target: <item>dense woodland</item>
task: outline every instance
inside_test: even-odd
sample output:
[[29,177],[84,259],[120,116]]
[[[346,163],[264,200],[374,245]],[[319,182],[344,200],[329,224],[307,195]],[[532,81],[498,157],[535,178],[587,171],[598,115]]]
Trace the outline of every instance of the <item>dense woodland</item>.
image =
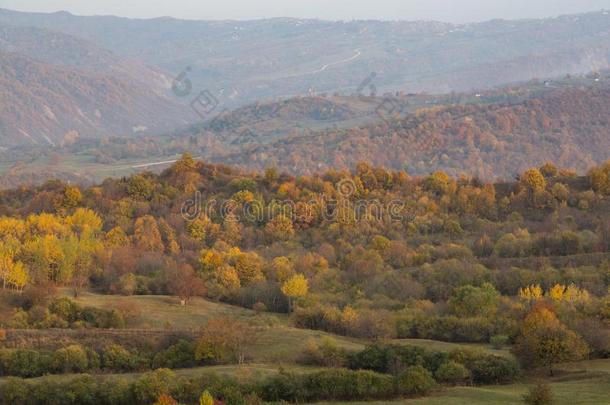
[[[427,107],[423,106],[408,114],[413,107],[405,106],[405,100],[391,95],[381,101],[375,100],[377,113],[384,119],[372,124],[346,129],[335,129],[300,133],[262,145],[258,144],[238,151],[224,150],[215,151],[220,161],[261,170],[271,165],[296,173],[313,173],[328,169],[349,169],[361,161],[396,170],[402,169],[421,175],[441,169],[455,176],[465,173],[487,179],[510,178],[532,166],[552,161],[563,167],[572,167],[582,172],[607,158],[604,154],[610,147],[607,132],[610,101],[610,88],[602,82],[595,82],[593,87],[562,88],[515,103],[470,104]],[[201,137],[202,151],[218,146],[213,142]],[[394,118],[401,111],[402,117]]]
[[[558,362],[610,356],[610,162],[592,168],[584,178],[550,163],[523,172],[515,183],[492,184],[465,177],[453,178],[442,172],[414,178],[404,171],[390,171],[361,163],[352,171],[331,171],[297,178],[271,169],[259,174],[197,161],[187,154],[160,175],[144,173],[83,188],[53,180],[35,188],[24,187],[0,192],[0,276],[2,280],[3,326],[6,330],[124,328],[139,314],[127,306],[102,309],[83,307],[56,291],[67,287],[75,298],[87,290],[116,295],[173,295],[188,307],[195,296],[269,313],[284,313],[299,328],[320,330],[374,342],[362,352],[348,352],[329,342],[311,345],[301,356],[302,363],[335,369],[313,375],[281,374],[255,387],[238,386],[241,401],[250,394],[266,400],[305,400],[350,399],[350,390],[320,391],[326,380],[350,387],[352,378],[367,386],[359,398],[389,398],[401,395],[423,395],[439,384],[482,384],[514,381],[521,369],[545,368],[550,375]],[[230,318],[217,318],[199,332],[151,346],[125,342],[99,347],[74,345],[47,350],[0,348],[0,368],[3,375],[22,377],[99,369],[117,372],[249,362],[248,338],[256,334],[250,325]],[[510,346],[520,364],[503,357],[469,353],[416,352],[386,343],[393,338],[419,338]],[[126,403],[152,403],[135,385],[125,388]],[[123,403],[97,397],[105,389],[93,380],[83,380],[96,403]],[[161,393],[173,393],[183,402],[195,401],[205,386],[196,395],[174,385]],[[229,400],[224,379],[211,389],[215,396]],[[3,397],[18,395],[24,384],[17,381]],[[169,383],[172,377],[159,372],[146,377]]]

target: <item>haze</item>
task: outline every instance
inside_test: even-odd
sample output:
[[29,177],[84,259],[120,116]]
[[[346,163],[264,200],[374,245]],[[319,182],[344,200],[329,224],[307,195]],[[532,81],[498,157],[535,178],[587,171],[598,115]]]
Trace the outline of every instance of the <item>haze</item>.
[[113,15],[137,18],[150,18],[164,16],[188,19],[251,19],[277,17],[316,18],[334,20],[367,19],[396,20],[434,20],[458,23],[481,21],[498,18],[509,19],[554,17],[560,15],[610,9],[610,0],[491,0],[428,0],[424,2],[417,0],[290,0],[227,0],[223,1],[179,0],[130,0],[97,0],[93,1],[73,0],[0,0],[0,7],[23,11],[53,12],[63,10],[82,15]]

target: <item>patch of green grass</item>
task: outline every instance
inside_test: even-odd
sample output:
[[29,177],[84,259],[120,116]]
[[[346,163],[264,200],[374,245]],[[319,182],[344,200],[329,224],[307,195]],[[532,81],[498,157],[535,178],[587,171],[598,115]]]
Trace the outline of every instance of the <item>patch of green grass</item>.
[[[253,341],[249,356],[249,360],[259,363],[284,364],[294,364],[305,348],[309,340],[320,341],[324,338],[332,338],[338,346],[347,350],[361,350],[364,346],[364,342],[314,330],[300,329],[288,326],[288,319],[285,315],[266,313],[260,313],[247,309],[197,298],[193,299],[186,307],[181,306],[176,298],[167,296],[133,296],[123,297],[86,292],[81,294],[75,301],[84,306],[89,306],[101,308],[111,308],[122,303],[130,305],[138,309],[141,314],[138,320],[128,327],[140,329],[162,329],[168,327],[178,330],[197,330],[205,325],[209,319],[221,316],[226,316],[247,322],[257,327],[258,332]],[[69,295],[70,290],[62,290],[62,294]]]
[[495,349],[490,344],[466,343],[456,343],[446,342],[424,339],[394,339],[394,343],[418,346],[431,350],[448,352],[453,350],[460,349],[480,350],[489,354],[493,354],[503,356],[512,356],[510,353],[509,348]]
[[[209,319],[224,316],[245,321],[259,325],[285,324],[288,317],[277,314],[260,313],[244,308],[214,302],[195,297],[185,306],[181,306],[179,300],[174,297],[166,296],[119,296],[98,294],[86,292],[79,295],[80,296],[74,300],[81,305],[102,308],[111,308],[122,303],[126,303],[137,309],[141,313],[136,322],[128,326],[134,328],[142,328],[161,329],[170,327],[178,330],[198,329],[205,325]],[[70,290],[62,290],[63,295],[70,296]]]
[[[396,401],[350,402],[321,403],[317,405],[338,405],[342,404],[359,405],[395,405],[399,404],[408,405],[524,405],[523,396],[528,390],[527,384],[513,384],[503,386],[469,387],[458,387],[446,389],[428,397]],[[604,378],[591,380],[554,383],[550,383],[554,398],[554,405],[610,405],[610,379]]]

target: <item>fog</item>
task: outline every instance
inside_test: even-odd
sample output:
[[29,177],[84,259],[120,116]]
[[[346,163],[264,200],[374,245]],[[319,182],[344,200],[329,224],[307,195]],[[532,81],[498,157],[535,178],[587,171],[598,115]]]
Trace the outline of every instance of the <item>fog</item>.
[[610,9],[610,0],[425,0],[232,0],[215,1],[203,0],[60,0],[0,0],[0,7],[23,11],[51,12],[64,10],[81,15],[113,15],[142,18],[149,18],[163,16],[192,19],[249,19],[277,17],[317,18],[335,20],[366,19],[399,20],[434,20],[459,23],[480,21],[498,18],[508,19],[552,17],[564,14],[569,14]]

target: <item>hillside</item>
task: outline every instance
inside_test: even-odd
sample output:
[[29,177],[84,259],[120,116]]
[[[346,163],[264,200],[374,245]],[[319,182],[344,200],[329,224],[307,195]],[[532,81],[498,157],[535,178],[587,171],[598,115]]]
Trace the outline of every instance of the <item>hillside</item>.
[[208,156],[213,161],[235,164],[257,169],[273,166],[292,172],[310,173],[325,167],[353,168],[360,160],[392,169],[406,169],[410,172],[420,174],[442,169],[454,174],[469,172],[484,178],[509,178],[526,168],[551,160],[583,172],[591,165],[607,159],[610,148],[610,137],[608,131],[608,118],[610,114],[610,88],[606,78],[591,80],[587,86],[576,85],[548,91],[517,102],[486,103],[440,106],[419,109],[398,120],[378,121],[354,128],[317,131],[304,131],[264,145],[252,145],[235,152]]
[[140,127],[155,130],[167,129],[188,122],[189,110],[156,93],[149,88],[125,77],[91,73],[42,63],[15,53],[0,52],[0,147],[24,145],[53,145],[72,142],[81,135],[87,137],[115,134],[131,134]]
[[195,116],[191,109],[168,97],[171,80],[157,69],[152,69],[137,61],[122,57],[88,42],[68,35],[37,28],[0,25],[0,148],[40,145],[49,146],[73,142],[80,137],[87,138],[114,135],[130,135],[137,131],[159,132],[188,124]]
[[[609,276],[610,260],[610,160],[581,177],[550,163],[523,172],[516,181],[495,184],[475,178],[452,178],[441,172],[422,177],[361,164],[352,173],[335,169],[309,176],[294,177],[269,170],[262,174],[244,172],[228,166],[205,163],[185,155],[160,174],[143,173],[86,187],[55,181],[0,192],[0,252],[3,262],[0,321],[2,328],[0,395],[14,403],[44,403],[149,404],[164,393],[186,404],[195,404],[204,390],[227,403],[247,398],[298,403],[426,398],[427,403],[512,403],[526,392],[526,383],[547,382],[559,403],[597,404],[606,399],[610,350]],[[542,348],[560,339],[551,353]],[[475,109],[483,106],[453,107]]]
[[191,66],[190,79],[198,90],[210,89],[227,105],[244,105],[261,99],[335,91],[352,92],[374,71],[378,74],[374,84],[379,92],[399,90],[442,93],[487,88],[511,82],[598,70],[609,67],[610,31],[610,14],[601,12],[539,20],[497,21],[460,25],[431,22],[396,22],[362,21],[338,22],[281,18],[250,21],[189,21],[167,18],[136,20],[106,16],[82,17],[63,12],[50,14],[23,13],[0,9],[0,22],[16,25],[43,27],[81,37],[124,56],[136,58],[177,75]]

